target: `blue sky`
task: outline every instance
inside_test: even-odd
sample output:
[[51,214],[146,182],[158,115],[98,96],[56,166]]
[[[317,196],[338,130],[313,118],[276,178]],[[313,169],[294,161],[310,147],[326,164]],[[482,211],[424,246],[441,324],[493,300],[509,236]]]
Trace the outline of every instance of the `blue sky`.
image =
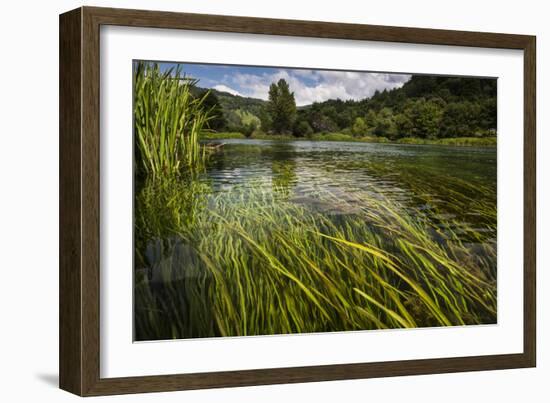
[[[294,92],[297,105],[300,106],[337,98],[344,100],[352,99],[358,100],[370,97],[376,90],[391,89],[401,86],[410,79],[410,75],[398,74],[336,71],[280,68],[274,67],[257,67],[203,64],[179,63],[186,75],[199,80],[198,86],[216,89],[239,95],[267,100],[269,85],[283,77],[290,84],[290,90]],[[178,65],[174,63],[161,63],[161,70]]]

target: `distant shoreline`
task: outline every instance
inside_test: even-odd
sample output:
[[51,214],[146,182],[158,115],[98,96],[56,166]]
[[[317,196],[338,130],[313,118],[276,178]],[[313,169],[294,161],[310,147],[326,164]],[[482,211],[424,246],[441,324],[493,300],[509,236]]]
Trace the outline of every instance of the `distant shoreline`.
[[464,137],[433,139],[428,139],[412,137],[405,137],[398,140],[391,140],[385,137],[370,136],[356,137],[342,133],[320,133],[305,137],[297,137],[290,135],[253,134],[252,136],[248,137],[241,133],[235,132],[220,132],[216,133],[203,133],[200,139],[207,140],[234,139],[249,139],[264,140],[287,141],[335,141],[352,142],[375,143],[425,145],[433,145],[456,146],[466,147],[470,146],[475,147],[496,147],[497,143],[497,137]]

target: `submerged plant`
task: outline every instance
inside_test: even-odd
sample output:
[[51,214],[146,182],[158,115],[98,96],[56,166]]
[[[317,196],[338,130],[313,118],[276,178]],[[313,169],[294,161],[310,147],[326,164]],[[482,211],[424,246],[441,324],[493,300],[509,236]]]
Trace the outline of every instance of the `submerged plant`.
[[[328,191],[315,195],[318,205],[338,206],[339,214],[332,216],[309,205],[293,201],[286,188],[269,190],[257,184],[250,184],[208,197],[207,208],[195,208],[192,221],[188,221],[189,209],[177,209],[189,196],[181,186],[163,194],[147,192],[138,197],[136,210],[141,233],[151,234],[143,249],[155,247],[159,252],[144,262],[157,276],[136,278],[136,335],[141,340],[154,339],[320,332],[494,323],[496,319],[496,242],[464,224],[462,234],[456,234],[453,220],[432,222],[421,212],[371,192],[357,192],[354,200],[342,201]],[[157,215],[166,205],[173,215],[169,222],[157,222]],[[482,250],[467,239],[484,239]],[[491,210],[489,206],[477,205],[478,210]]]

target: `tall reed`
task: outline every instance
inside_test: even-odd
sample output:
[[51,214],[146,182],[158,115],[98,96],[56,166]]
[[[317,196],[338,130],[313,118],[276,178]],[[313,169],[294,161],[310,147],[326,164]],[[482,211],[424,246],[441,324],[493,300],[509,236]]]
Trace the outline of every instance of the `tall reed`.
[[205,148],[199,144],[199,135],[210,118],[210,111],[205,109],[203,104],[206,94],[198,97],[193,94],[197,81],[182,75],[180,66],[162,72],[158,64],[145,62],[137,62],[134,66],[134,120],[137,149],[136,156],[137,167],[139,171],[143,171],[146,175],[156,177],[176,174],[183,171],[192,172],[203,169],[207,157]]

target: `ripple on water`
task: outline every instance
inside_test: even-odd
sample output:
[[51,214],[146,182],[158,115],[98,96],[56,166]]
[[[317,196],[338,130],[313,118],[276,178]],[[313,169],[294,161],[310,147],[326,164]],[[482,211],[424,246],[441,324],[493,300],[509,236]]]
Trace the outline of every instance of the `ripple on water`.
[[[496,200],[496,149],[486,148],[423,146],[360,143],[300,141],[286,142],[263,140],[220,139],[225,145],[222,152],[215,155],[207,174],[215,193],[225,192],[237,186],[251,186],[260,187],[267,192],[282,188],[292,197],[288,200],[332,214],[347,213],[337,201],[341,200],[358,209],[361,203],[361,195],[365,192],[372,195],[397,201],[414,211],[419,211],[435,221],[447,219],[457,221],[457,232],[461,230],[459,222],[463,221],[483,229],[478,223],[487,218],[471,212],[472,189],[486,189],[473,194],[477,200],[489,199]],[[329,204],[318,200],[320,194],[329,194],[336,202]]]

